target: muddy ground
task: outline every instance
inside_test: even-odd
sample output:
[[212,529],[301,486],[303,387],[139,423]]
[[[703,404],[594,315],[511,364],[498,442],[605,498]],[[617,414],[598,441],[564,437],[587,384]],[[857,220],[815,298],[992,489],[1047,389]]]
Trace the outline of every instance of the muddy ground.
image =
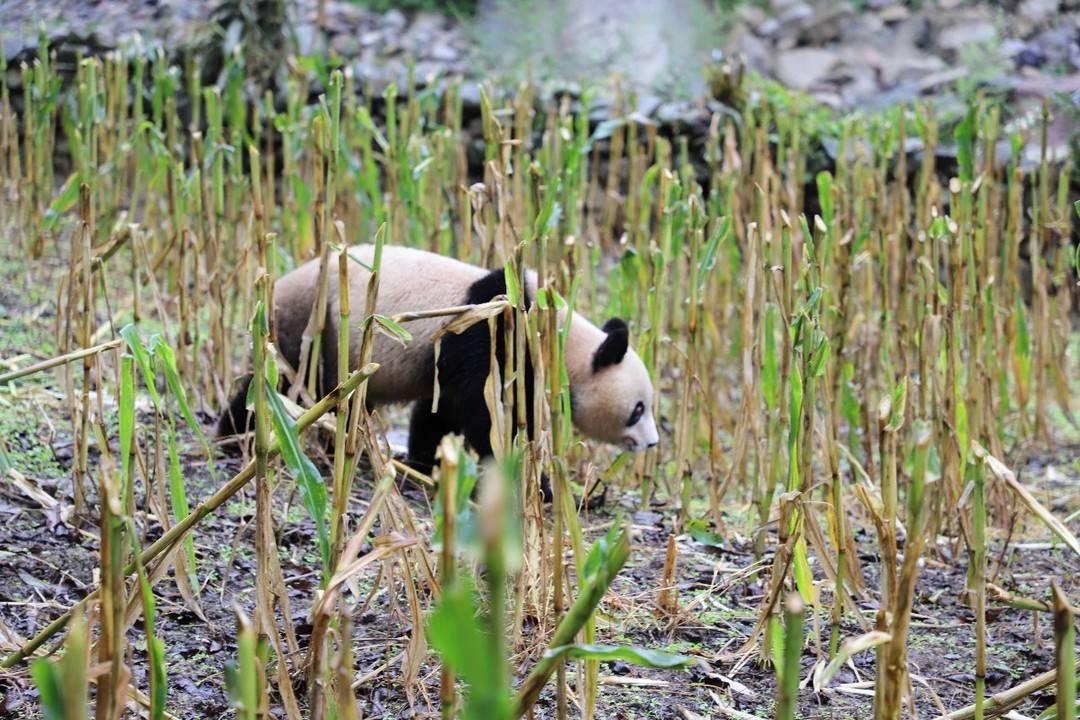
[[[617,663],[603,665],[598,718],[637,718],[722,717],[716,702],[765,718],[772,716],[774,685],[771,671],[753,659],[737,667],[732,657],[750,633],[764,589],[762,577],[747,570],[755,561],[746,536],[746,508],[730,498],[723,547],[709,548],[683,535],[678,538],[677,584],[681,615],[675,620],[658,618],[654,606],[675,510],[660,505],[641,512],[635,497],[609,497],[607,507],[590,515],[586,524],[595,538],[623,506],[632,508],[634,543],[631,559],[603,603],[597,640],[633,643],[698,655],[709,665],[687,671],[648,671]],[[95,580],[98,546],[95,527],[76,530],[61,519],[71,500],[72,437],[58,374],[44,373],[0,389],[0,438],[4,452],[0,477],[0,647],[5,655],[84,595]],[[255,515],[251,492],[236,497],[200,525],[195,535],[204,622],[182,600],[170,575],[157,586],[159,630],[168,654],[168,711],[185,718],[231,716],[224,690],[223,665],[236,655],[234,605],[253,612],[254,548],[249,524]],[[970,704],[974,690],[974,622],[963,596],[967,557],[943,539],[921,569],[909,649],[920,717],[929,717]],[[418,685],[404,692],[398,658],[412,630],[401,600],[380,589],[367,611],[354,618],[355,667],[366,679],[356,694],[365,717],[431,717],[437,710],[438,665],[433,655],[425,662]],[[22,365],[52,356],[57,263],[39,262],[31,271],[20,258],[5,257],[0,268],[0,358]],[[1052,578],[1074,599],[1080,592],[1080,559],[1023,516],[1005,553],[998,533],[991,554],[996,584],[1025,597],[1044,597]],[[1053,643],[1050,619],[989,603],[989,692],[1002,690],[1052,667]],[[312,526],[292,492],[291,482],[281,484],[275,503],[282,565],[292,599],[292,623],[304,649],[311,629],[307,616],[317,585],[317,550]],[[1008,461],[1022,470],[1021,479],[1061,518],[1080,508],[1080,438],[1059,426],[1060,441],[1051,448],[1019,447]],[[870,718],[871,701],[860,682],[873,679],[873,656],[864,652],[820,694],[804,689],[799,705],[802,718]],[[24,665],[0,676],[0,717],[41,718],[36,692]],[[183,472],[193,505],[216,489],[199,445],[185,435]],[[867,588],[877,586],[876,539],[851,509]],[[130,631],[134,683],[146,690],[146,641],[138,625]],[[61,504],[49,510],[11,480],[10,467]],[[809,640],[803,655],[804,678],[817,660],[815,623],[808,620]],[[409,497],[424,534],[432,531],[427,503],[416,494]],[[1019,708],[1024,715],[1035,716],[1054,699],[1051,693],[1040,693]],[[239,469],[239,459],[222,459],[217,464],[218,483]],[[361,477],[354,492],[356,509],[371,495],[371,484]],[[535,717],[553,716],[553,698],[549,689],[541,700]],[[872,589],[860,608],[869,620],[877,610]],[[536,655],[517,655],[518,680]],[[824,610],[817,621],[827,648],[828,620]],[[858,625],[849,618],[844,635],[858,634]],[[160,526],[147,528],[149,541],[161,534]],[[212,414],[200,415],[208,430]],[[360,581],[365,592],[373,577]]]

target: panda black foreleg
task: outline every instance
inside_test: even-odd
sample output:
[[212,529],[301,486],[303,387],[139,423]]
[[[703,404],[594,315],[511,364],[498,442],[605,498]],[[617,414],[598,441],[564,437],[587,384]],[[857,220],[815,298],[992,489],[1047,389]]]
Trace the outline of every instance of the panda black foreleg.
[[451,420],[451,415],[441,408],[439,413],[432,413],[432,398],[422,398],[414,403],[410,422],[408,444],[408,465],[417,471],[430,475],[433,469],[439,444],[445,435],[458,430]]

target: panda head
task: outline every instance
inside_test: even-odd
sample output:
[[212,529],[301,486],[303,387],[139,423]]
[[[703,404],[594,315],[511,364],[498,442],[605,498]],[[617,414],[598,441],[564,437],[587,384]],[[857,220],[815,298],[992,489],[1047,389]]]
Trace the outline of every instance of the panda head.
[[629,346],[629,330],[625,322],[618,318],[612,318],[602,328],[604,336],[587,361],[588,367],[574,375],[572,420],[582,432],[594,438],[634,451],[642,451],[657,444],[659,438],[656,423],[652,415],[653,387],[647,371],[639,356]]

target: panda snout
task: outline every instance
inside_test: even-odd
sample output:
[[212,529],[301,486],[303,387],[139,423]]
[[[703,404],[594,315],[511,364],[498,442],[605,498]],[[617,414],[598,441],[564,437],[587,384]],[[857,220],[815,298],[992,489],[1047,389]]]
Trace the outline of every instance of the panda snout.
[[632,451],[645,450],[654,447],[658,444],[657,440],[653,440],[643,443],[639,442],[635,437],[627,436],[623,438],[622,446],[628,451]]

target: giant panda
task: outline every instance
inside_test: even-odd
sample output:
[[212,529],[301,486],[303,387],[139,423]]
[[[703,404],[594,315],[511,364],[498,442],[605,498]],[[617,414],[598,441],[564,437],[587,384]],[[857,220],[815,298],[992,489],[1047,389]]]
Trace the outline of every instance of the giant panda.
[[[487,323],[478,323],[460,334],[447,333],[442,337],[438,363],[440,394],[437,412],[432,412],[435,368],[434,336],[452,317],[436,317],[411,321],[406,326],[413,338],[404,347],[395,339],[376,333],[371,359],[381,367],[367,382],[368,406],[413,402],[408,441],[408,464],[423,472],[430,472],[440,440],[448,433],[460,433],[481,459],[492,455],[490,439],[491,420],[482,394],[490,363],[490,333]],[[574,312],[566,340],[565,359],[570,387],[572,423],[586,436],[636,452],[658,444],[658,429],[652,413],[653,387],[643,362],[630,346],[626,323],[613,317],[601,329]],[[385,315],[483,303],[506,293],[504,270],[488,270],[441,255],[407,247],[384,246],[375,311]],[[318,294],[319,262],[316,258],[278,279],[273,291],[277,346],[284,359],[295,369],[299,361],[302,337]],[[333,388],[337,378],[339,300],[336,262],[329,262],[325,321],[322,342],[323,394]],[[353,259],[348,276],[352,317],[364,317],[368,284],[375,251],[372,245],[356,245],[348,251]],[[246,377],[218,422],[217,436],[230,436],[248,424],[249,411],[245,406],[250,375]],[[358,367],[362,332],[357,324],[350,333],[350,366]],[[532,434],[532,366],[526,359],[527,416]],[[537,278],[535,272],[526,272],[526,303],[536,296]],[[498,362],[504,362],[501,316],[495,354]],[[560,312],[559,323],[567,322],[566,311]]]

